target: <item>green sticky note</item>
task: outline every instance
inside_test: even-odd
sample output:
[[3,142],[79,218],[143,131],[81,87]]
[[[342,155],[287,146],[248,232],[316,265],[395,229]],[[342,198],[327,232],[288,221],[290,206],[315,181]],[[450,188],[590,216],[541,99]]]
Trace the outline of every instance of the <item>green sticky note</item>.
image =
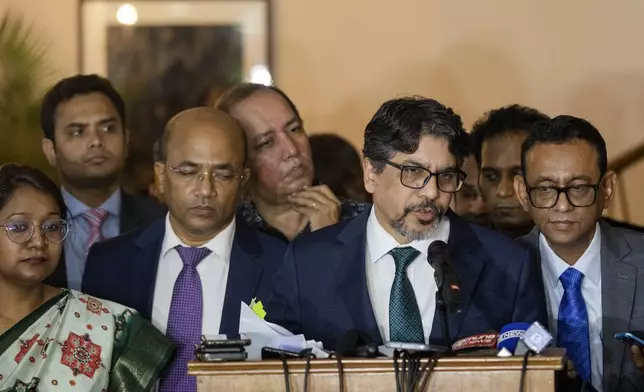
[[259,316],[263,321],[266,315],[266,312],[261,301],[258,301],[252,305],[251,308],[255,314]]

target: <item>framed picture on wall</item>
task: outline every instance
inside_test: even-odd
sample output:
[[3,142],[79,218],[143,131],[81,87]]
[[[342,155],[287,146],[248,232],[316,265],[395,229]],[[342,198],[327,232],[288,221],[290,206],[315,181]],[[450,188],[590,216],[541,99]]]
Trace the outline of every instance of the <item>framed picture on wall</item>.
[[94,0],[81,0],[79,13],[80,45],[79,67],[82,73],[94,73],[107,77],[122,95],[128,108],[127,125],[132,132],[130,160],[152,162],[152,142],[157,139],[166,123],[174,114],[191,107],[212,104],[223,91],[240,81],[251,81],[266,84],[272,84],[271,21],[270,0],[138,0],[132,1]]

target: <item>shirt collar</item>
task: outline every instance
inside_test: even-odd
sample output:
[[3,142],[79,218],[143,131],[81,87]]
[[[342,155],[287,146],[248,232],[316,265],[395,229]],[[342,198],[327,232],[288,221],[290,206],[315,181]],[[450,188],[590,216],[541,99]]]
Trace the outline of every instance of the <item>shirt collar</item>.
[[[234,235],[236,230],[236,223],[234,218],[229,225],[222,231],[203,245],[200,246],[208,249],[222,259],[227,263],[229,262],[231,252],[234,239]],[[178,246],[188,247],[176,234],[172,228],[168,213],[165,220],[165,234],[161,250],[161,254],[164,258],[168,252]]]
[[370,261],[374,263],[383,258],[388,252],[397,247],[406,246],[411,246],[425,256],[428,254],[428,248],[431,243],[435,241],[443,241],[447,243],[450,230],[450,223],[447,216],[443,216],[441,221],[436,229],[429,238],[423,240],[413,241],[407,244],[401,244],[382,227],[375,214],[376,205],[372,207],[367,223],[366,233],[367,239],[367,250],[369,254]]
[[[599,223],[597,223],[594,236],[589,245],[582,255],[572,267],[583,273],[586,278],[598,285],[601,281],[601,231]],[[561,274],[567,269],[571,267],[554,252],[549,245],[544,235],[540,232],[539,239],[539,246],[544,273],[544,277],[550,281],[553,286],[557,286]]]
[[[64,188],[62,188],[61,191],[62,195],[68,209],[70,215],[74,218],[92,209],[79,200],[77,198]],[[117,189],[99,208],[100,208],[106,211],[112,216],[120,217],[121,198],[122,200],[121,190]]]

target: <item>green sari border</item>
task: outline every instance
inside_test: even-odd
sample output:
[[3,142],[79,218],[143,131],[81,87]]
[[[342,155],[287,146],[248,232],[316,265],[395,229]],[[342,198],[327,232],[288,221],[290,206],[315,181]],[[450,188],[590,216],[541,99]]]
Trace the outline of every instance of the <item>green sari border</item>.
[[64,297],[70,293],[68,289],[63,289],[60,293],[50,299],[41,305],[35,310],[25,317],[0,336],[0,356],[4,355],[7,349],[13,345],[24,333],[28,328],[36,322],[48,311]]
[[127,322],[122,341],[116,344],[109,381],[108,392],[133,392],[148,391],[152,389],[163,371],[173,359],[176,351],[176,345],[147,321],[139,315],[135,314]]

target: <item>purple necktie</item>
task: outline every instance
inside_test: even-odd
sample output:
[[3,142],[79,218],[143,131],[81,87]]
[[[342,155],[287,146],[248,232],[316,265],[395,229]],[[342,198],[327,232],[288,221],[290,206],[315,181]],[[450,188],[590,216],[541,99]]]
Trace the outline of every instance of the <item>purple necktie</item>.
[[177,355],[168,372],[160,382],[160,392],[196,392],[196,378],[187,375],[187,365],[194,357],[195,344],[199,344],[202,333],[203,294],[200,277],[196,266],[211,253],[210,249],[177,246],[176,249],[184,265],[175,283],[170,308],[166,335],[178,345]]

